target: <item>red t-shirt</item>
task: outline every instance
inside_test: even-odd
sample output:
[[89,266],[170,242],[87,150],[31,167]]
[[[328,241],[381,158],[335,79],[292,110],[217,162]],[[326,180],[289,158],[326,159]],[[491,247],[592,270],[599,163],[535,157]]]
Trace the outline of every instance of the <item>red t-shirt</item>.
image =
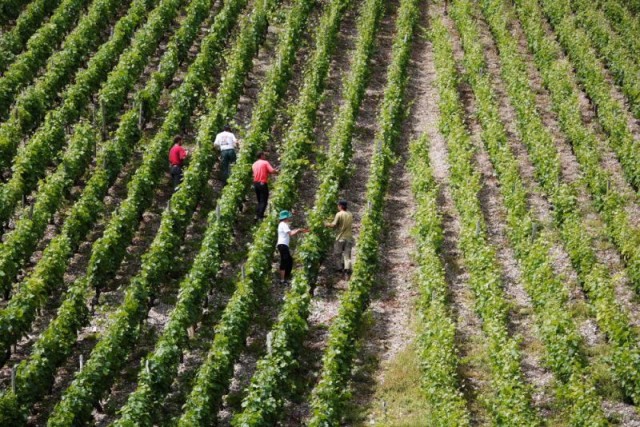
[[169,161],[171,165],[177,166],[181,166],[184,160],[187,156],[186,150],[181,146],[176,144],[170,149],[169,156]]
[[269,174],[275,171],[268,161],[260,159],[255,162],[252,167],[253,173],[253,182],[267,183],[268,181]]

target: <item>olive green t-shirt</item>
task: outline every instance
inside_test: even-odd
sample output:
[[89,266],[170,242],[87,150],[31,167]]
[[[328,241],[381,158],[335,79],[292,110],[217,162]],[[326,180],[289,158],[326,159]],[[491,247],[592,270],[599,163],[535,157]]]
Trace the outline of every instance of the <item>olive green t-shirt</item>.
[[352,232],[352,227],[353,217],[350,211],[339,211],[335,216],[332,224],[337,230],[336,240],[346,240],[350,241],[353,239]]

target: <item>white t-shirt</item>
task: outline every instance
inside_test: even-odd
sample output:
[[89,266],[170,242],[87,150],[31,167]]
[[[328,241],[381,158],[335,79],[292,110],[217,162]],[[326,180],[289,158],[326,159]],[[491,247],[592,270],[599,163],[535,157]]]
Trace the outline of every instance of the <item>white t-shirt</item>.
[[216,135],[214,145],[220,147],[220,150],[234,149],[237,142],[237,140],[233,133],[224,131]]
[[289,231],[290,233],[291,229],[288,223],[284,221],[280,221],[278,228],[278,238],[277,245],[283,244],[289,246],[290,238]]

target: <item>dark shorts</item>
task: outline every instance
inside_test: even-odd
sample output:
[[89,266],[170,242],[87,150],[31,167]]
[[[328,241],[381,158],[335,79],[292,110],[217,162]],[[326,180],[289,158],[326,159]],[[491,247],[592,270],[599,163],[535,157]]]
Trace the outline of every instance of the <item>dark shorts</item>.
[[282,244],[276,246],[280,254],[280,265],[279,269],[285,271],[285,279],[290,277],[293,265],[293,259],[289,250],[289,246]]

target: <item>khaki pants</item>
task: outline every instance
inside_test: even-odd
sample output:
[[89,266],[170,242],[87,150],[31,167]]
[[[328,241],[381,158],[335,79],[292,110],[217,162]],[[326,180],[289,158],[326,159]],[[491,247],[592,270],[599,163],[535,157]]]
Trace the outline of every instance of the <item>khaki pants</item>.
[[353,241],[349,240],[339,240],[335,242],[334,249],[336,254],[341,257],[341,265],[342,269],[347,270],[352,270],[351,253],[353,245]]

